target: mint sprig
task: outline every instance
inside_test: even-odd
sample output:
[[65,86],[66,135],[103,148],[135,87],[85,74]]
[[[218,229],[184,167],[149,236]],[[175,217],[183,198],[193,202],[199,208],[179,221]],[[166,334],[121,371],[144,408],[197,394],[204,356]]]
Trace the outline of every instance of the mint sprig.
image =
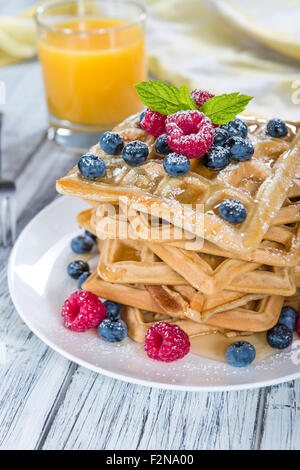
[[[180,88],[162,81],[152,80],[134,85],[143,103],[153,111],[157,112],[164,115],[170,115],[182,110],[198,110],[197,106],[190,96],[187,86],[184,83]],[[199,110],[202,112],[215,124],[223,125],[234,119],[236,115],[243,111],[249,102],[253,97],[235,92],[233,93],[219,95],[209,99],[205,103]]]
[[209,99],[202,106],[199,110],[209,117],[208,118],[213,122],[211,123],[222,125],[227,123],[235,118],[237,114],[238,114],[244,110],[249,102],[253,97],[235,92],[236,93],[225,94],[219,95]]
[[164,81],[149,80],[149,81],[136,84],[135,87],[143,103],[153,111],[157,112],[164,115],[170,115],[182,110],[198,109],[196,105],[190,96],[187,86],[184,84],[179,88],[173,85],[163,82]]

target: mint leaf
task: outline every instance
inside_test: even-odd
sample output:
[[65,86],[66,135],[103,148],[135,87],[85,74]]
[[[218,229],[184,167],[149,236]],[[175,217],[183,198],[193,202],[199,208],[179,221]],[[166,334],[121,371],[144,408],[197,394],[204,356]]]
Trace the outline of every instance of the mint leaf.
[[[152,80],[134,85],[143,103],[153,111],[157,112],[164,115],[170,115],[182,110],[198,110],[197,106],[190,96],[187,86],[184,83],[180,88],[162,81]],[[224,94],[209,99],[205,103],[199,110],[205,114],[215,124],[225,124],[235,118],[237,114],[244,110],[248,103],[253,97],[235,92],[236,93]]]
[[179,89],[175,86],[162,81],[150,80],[149,81],[136,84],[135,87],[143,103],[153,111],[158,112],[164,115],[168,115],[173,114],[181,110],[193,109],[197,109],[197,108],[194,102],[190,97],[189,92],[185,84]]
[[186,106],[181,108],[183,110],[196,110],[198,109],[195,103],[191,97],[188,89],[186,85],[184,84],[180,87],[179,92],[179,99],[182,104],[182,106]]
[[219,95],[209,99],[202,106],[199,110],[200,111],[207,115],[210,120],[215,124],[225,124],[235,118],[237,114],[244,110],[249,102],[253,97],[235,92],[236,93],[225,94]]

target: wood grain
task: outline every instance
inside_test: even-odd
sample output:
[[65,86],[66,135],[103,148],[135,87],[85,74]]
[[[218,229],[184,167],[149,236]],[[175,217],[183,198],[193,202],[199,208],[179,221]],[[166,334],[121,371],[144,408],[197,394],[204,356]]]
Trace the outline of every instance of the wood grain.
[[287,450],[300,450],[300,380],[296,381],[287,383],[272,387],[266,396],[266,400],[264,409],[263,422],[260,445],[261,449],[275,450],[276,449]]
[[[79,368],[74,376],[44,444],[44,449],[80,449],[153,449],[158,450],[167,449],[249,449],[255,434],[256,422],[256,413],[259,391],[226,393],[189,393],[159,390],[132,385],[92,374],[83,368]],[[64,436],[63,443],[60,436]]]

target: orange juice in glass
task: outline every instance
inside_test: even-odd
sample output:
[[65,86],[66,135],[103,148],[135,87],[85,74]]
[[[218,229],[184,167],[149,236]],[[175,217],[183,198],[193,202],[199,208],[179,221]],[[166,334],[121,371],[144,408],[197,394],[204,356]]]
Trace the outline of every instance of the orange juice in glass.
[[36,16],[38,31],[38,51],[43,73],[49,116],[49,137],[64,146],[79,151],[83,151],[96,142],[101,132],[109,129],[129,115],[141,110],[143,106],[134,87],[136,83],[147,79],[144,26],[145,20],[145,10],[141,4],[132,0],[78,0],[76,1],[60,1],[38,8]]

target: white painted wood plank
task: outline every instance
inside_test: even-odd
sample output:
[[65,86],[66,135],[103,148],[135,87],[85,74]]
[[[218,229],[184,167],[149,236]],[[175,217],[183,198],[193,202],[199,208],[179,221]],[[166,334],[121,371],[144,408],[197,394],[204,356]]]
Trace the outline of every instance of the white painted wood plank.
[[51,142],[46,139],[31,159],[30,164],[26,166],[17,181],[17,189],[18,193],[22,194],[22,197],[18,197],[18,213],[25,211],[25,221],[23,215],[20,222],[22,226],[48,203],[58,196],[56,189],[56,180],[72,168],[78,160],[78,156],[60,150]]
[[[6,266],[9,250],[0,246],[0,341],[7,343],[7,364],[0,366],[0,449],[33,449],[39,443],[42,434],[47,431],[45,427],[61,397],[63,384],[72,376],[73,366],[70,371],[70,362],[55,353],[33,335],[20,319],[13,307],[9,297],[6,276]],[[18,225],[20,229],[47,203],[55,197],[55,179],[72,166],[75,157],[69,154],[62,154],[49,142],[44,142],[38,155],[34,154],[35,147],[39,147],[39,142],[46,130],[46,121],[41,119],[43,97],[39,86],[39,72],[37,64],[22,64],[5,69],[0,69],[0,78],[5,76],[8,82],[8,100],[5,110],[4,141],[4,156],[10,175],[15,175],[23,168],[17,182],[17,192],[18,212],[21,217]]]
[[6,345],[6,363],[0,366],[0,449],[18,449],[22,448],[33,449],[42,431],[47,416],[50,412],[56,397],[68,372],[69,365],[68,361],[52,351],[32,334],[22,321],[15,311],[9,298],[6,281],[6,270],[1,263],[0,283],[1,287],[0,298],[0,341]]
[[250,449],[255,432],[255,421],[259,390],[227,393],[187,393],[154,389],[127,384],[93,374],[80,367],[74,377],[43,446],[44,449],[167,449]]
[[260,449],[265,450],[300,450],[300,379],[290,383],[272,387],[267,395],[264,412],[262,436],[261,437]]
[[6,88],[6,104],[2,105],[0,109],[4,113],[3,124],[3,137],[2,142],[3,164],[3,170],[6,177],[13,178],[20,172],[24,163],[37,147],[41,141],[46,136],[47,122],[47,115],[40,67],[37,62],[29,62],[9,66],[11,67],[0,68],[0,80],[4,81]]

